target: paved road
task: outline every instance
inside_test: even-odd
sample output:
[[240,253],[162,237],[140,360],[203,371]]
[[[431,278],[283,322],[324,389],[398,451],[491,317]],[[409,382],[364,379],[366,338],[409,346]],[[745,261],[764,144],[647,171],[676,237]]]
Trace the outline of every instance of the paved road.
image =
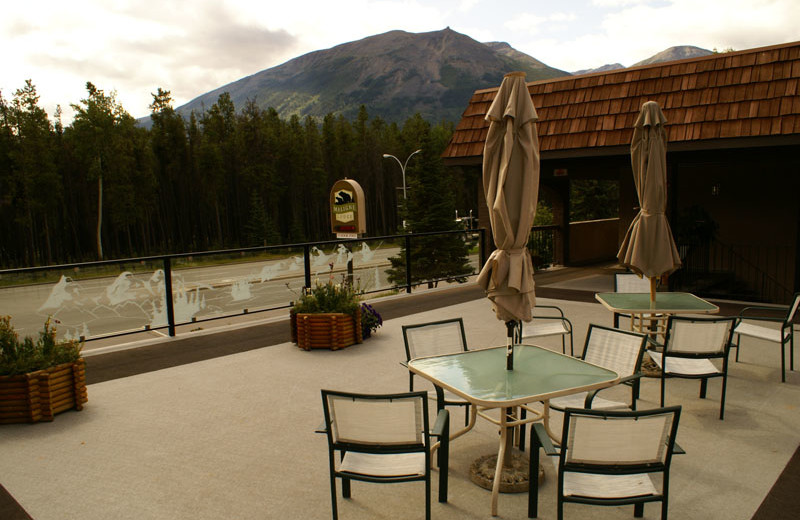
[[[167,325],[163,271],[158,265],[147,271],[134,273],[132,267],[114,277],[105,276],[94,278],[72,279],[73,272],[62,273],[61,279],[55,283],[28,285],[0,289],[0,315],[12,314],[14,326],[21,335],[35,335],[49,315],[56,319],[60,336],[77,338],[83,336],[88,338],[128,331],[140,331],[148,327],[155,328]],[[175,322],[180,323],[232,315],[259,310],[284,307],[297,298],[304,284],[303,257],[295,255],[288,255],[282,258],[260,261],[229,263],[222,265],[173,269],[173,299]],[[326,252],[313,249],[311,260],[312,279],[326,281],[330,275],[330,263],[334,264],[334,280],[341,280],[346,271],[348,257],[353,258],[356,285],[363,291],[391,290],[387,270],[390,266],[389,258],[400,254],[398,247],[381,247],[373,250],[363,247],[350,254],[342,249]],[[470,259],[477,270],[477,255]]]

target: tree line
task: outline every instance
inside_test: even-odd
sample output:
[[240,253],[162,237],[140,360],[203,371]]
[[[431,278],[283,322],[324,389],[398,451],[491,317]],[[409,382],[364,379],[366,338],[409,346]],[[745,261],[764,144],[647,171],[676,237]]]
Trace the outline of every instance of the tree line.
[[[35,87],[30,80],[8,100],[0,95],[0,255],[0,267],[7,268],[290,243],[331,239],[328,194],[333,182],[345,177],[359,181],[366,194],[368,236],[395,234],[404,218],[397,209],[402,199],[400,166],[394,161],[382,158],[386,152],[404,160],[413,150],[422,149],[409,163],[406,174],[411,200],[416,186],[435,180],[436,190],[444,190],[442,215],[454,216],[455,197],[465,189],[459,172],[442,167],[440,155],[452,135],[453,123],[430,124],[417,114],[400,125],[369,116],[364,106],[352,122],[332,113],[319,120],[310,117],[282,119],[274,108],[260,109],[254,99],[237,111],[227,92],[202,113],[193,113],[186,119],[174,110],[170,92],[159,88],[152,98],[150,129],[142,126],[120,105],[115,96],[87,83],[87,97],[72,105],[74,120],[67,126],[62,125],[60,108],[51,121],[40,103]],[[427,220],[405,215],[415,221],[415,231],[442,231],[425,228]]]

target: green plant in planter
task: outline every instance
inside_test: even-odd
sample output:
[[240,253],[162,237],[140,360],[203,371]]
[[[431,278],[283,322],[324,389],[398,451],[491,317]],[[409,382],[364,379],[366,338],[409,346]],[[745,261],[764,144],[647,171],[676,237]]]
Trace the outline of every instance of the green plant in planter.
[[331,272],[328,280],[325,284],[317,282],[312,288],[303,288],[303,292],[300,297],[293,305],[292,310],[295,314],[304,313],[344,313],[355,317],[359,306],[360,292],[346,277],[339,283],[334,283],[333,268],[331,263]]
[[74,340],[56,340],[56,328],[51,326],[51,318],[47,319],[37,339],[28,336],[21,340],[12,325],[10,316],[1,316],[0,321],[0,376],[9,376],[33,372],[62,364],[75,362],[81,358],[82,343]]

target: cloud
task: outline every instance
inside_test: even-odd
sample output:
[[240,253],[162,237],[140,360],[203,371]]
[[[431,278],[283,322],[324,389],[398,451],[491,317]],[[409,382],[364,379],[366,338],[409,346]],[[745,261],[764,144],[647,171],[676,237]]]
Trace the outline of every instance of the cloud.
[[739,50],[797,40],[797,25],[800,20],[800,8],[795,0],[707,0],[700,2],[693,0],[646,1],[622,0],[593,0],[592,5],[612,8],[598,11],[595,23],[584,25],[585,31],[579,30],[578,25],[586,22],[584,11],[572,26],[572,36],[531,31],[530,39],[519,42],[519,50],[526,52],[552,66],[568,70],[592,68],[616,62],[629,66],[672,46],[693,45],[711,50],[733,48]]

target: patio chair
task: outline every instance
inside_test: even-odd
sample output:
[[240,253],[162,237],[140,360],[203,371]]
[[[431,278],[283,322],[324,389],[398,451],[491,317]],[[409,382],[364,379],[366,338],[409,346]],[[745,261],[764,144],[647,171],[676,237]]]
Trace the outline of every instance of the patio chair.
[[[542,423],[535,423],[531,433],[531,445],[528,517],[535,518],[538,514],[538,480],[535,476],[539,465],[539,447],[543,448],[547,455],[558,456],[557,519],[564,520],[564,502],[609,506],[634,504],[634,517],[643,517],[646,502],[661,502],[661,519],[666,520],[668,512],[669,476],[672,454],[685,453],[675,441],[681,410],[680,406],[641,411],[600,411],[568,408],[565,412],[562,434],[563,443],[560,450],[556,451]],[[654,480],[650,474],[661,474],[661,478]]]
[[[533,310],[532,320],[523,326],[521,340],[561,335],[562,349],[562,353],[566,354],[566,344],[565,339],[569,336],[570,350],[570,355],[574,357],[572,329],[572,325],[569,319],[566,318],[562,309],[556,306],[546,305],[536,305]],[[536,314],[542,310],[544,314]]]
[[[406,355],[406,362],[416,358],[434,356],[459,352],[468,350],[462,317],[432,322],[402,326]],[[465,410],[465,426],[469,422],[469,403],[436,387],[438,408],[441,409],[445,406],[463,406]],[[414,391],[414,373],[409,371],[409,391]]]
[[[336,478],[342,479],[342,494],[345,499],[351,497],[351,480],[379,483],[390,483],[424,481],[426,520],[431,518],[431,435],[439,438],[441,444],[438,451],[439,481],[439,502],[447,502],[449,443],[449,411],[439,410],[433,432],[429,431],[427,392],[420,392],[374,395],[321,390],[325,421],[323,428],[317,431],[327,433],[333,520],[338,518]],[[340,456],[337,463],[336,451]]]
[[604,410],[623,409],[630,409],[635,410],[639,392],[639,383],[642,376],[641,365],[647,340],[647,336],[643,334],[606,327],[594,324],[589,324],[584,349],[581,358],[585,361],[614,371],[621,377],[619,382],[631,386],[631,397],[630,404],[609,400],[596,396],[599,390],[568,395],[550,400],[550,408],[561,411],[567,408],[587,408]]
[[[700,398],[705,398],[708,378],[722,377],[722,384],[719,419],[723,421],[727,379],[728,357],[732,337],[735,318],[697,318],[672,315],[668,318],[666,341],[662,352],[648,351],[651,358],[661,369],[661,406],[664,406],[666,378],[680,378],[701,379]],[[721,359],[721,368],[714,364],[713,359]]]
[[[790,362],[790,370],[794,370],[793,365],[794,355],[793,322],[800,307],[800,292],[794,294],[792,305],[777,307],[753,306],[746,307],[739,313],[734,331],[736,341],[731,346],[736,348],[736,361],[738,362],[742,335],[757,338],[781,345],[781,360],[782,382],[785,382],[785,351],[787,343],[789,344]],[[753,311],[769,311],[773,313],[772,317],[745,315]],[[773,328],[753,323],[752,322],[770,322],[780,324],[779,328]]]
[[[624,273],[614,273],[614,292],[621,293],[649,293],[650,289],[650,282],[648,278],[629,272]],[[619,328],[619,322],[620,318],[627,318],[633,320],[632,315],[615,312],[613,315],[613,328]]]

